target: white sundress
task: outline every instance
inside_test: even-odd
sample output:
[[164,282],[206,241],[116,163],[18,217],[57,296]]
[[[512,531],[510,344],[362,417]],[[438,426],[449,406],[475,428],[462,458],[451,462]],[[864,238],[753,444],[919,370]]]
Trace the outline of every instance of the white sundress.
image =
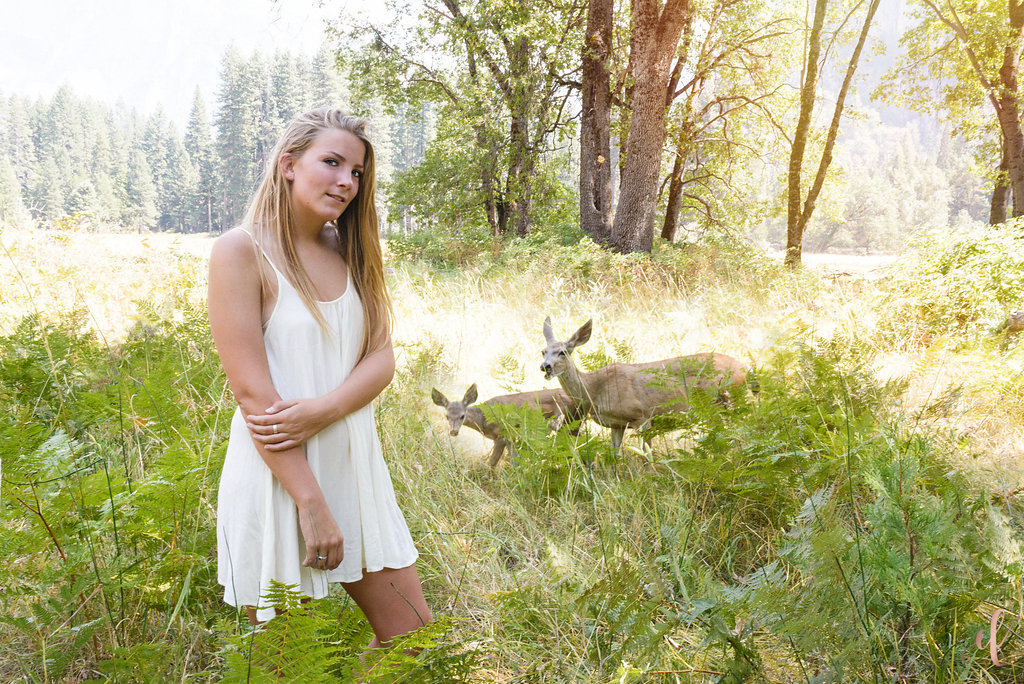
[[[370,403],[312,437],[304,446],[307,461],[344,536],[344,559],[337,569],[326,571],[301,566],[306,552],[293,499],[268,468],[252,441],[240,409],[234,413],[219,489],[217,517],[218,581],[224,588],[226,602],[233,606],[258,606],[256,618],[262,621],[275,617],[275,609],[261,601],[272,580],[298,587],[307,597],[321,598],[328,594],[328,583],[359,581],[363,572],[410,566],[418,555],[406,523],[397,504],[388,468],[385,464]],[[364,321],[360,300],[349,275],[344,293],[334,301],[318,303],[332,333],[325,333],[290,283],[264,254],[276,275],[279,295],[263,333],[272,381],[282,399],[317,397],[336,389],[354,368],[361,345]]]

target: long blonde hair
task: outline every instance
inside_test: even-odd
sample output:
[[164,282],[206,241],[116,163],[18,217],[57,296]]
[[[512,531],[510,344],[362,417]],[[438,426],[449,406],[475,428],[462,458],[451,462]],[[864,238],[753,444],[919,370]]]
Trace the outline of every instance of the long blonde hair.
[[[365,156],[360,186],[355,198],[333,224],[338,233],[338,250],[346,264],[362,303],[365,322],[360,358],[390,335],[393,312],[385,281],[375,198],[376,186],[374,151],[366,132],[367,120],[347,115],[338,109],[320,108],[302,114],[289,124],[267,160],[264,175],[247,208],[243,224],[250,227],[258,243],[269,238],[274,241],[284,261],[280,265],[284,274],[317,321],[326,328],[326,321],[316,302],[315,288],[298,258],[293,238],[294,220],[291,209],[291,184],[285,178],[279,162],[282,155],[287,153],[300,157],[322,131],[333,128],[350,132],[365,144]],[[265,283],[263,258],[259,258],[262,279]]]

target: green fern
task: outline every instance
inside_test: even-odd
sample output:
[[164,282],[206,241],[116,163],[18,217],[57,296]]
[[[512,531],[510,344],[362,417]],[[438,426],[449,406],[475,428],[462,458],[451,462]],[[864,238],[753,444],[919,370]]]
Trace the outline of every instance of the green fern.
[[411,633],[397,637],[387,648],[366,649],[372,634],[362,613],[343,595],[335,595],[319,601],[306,602],[304,596],[293,587],[272,582],[264,601],[281,611],[277,617],[253,629],[246,629],[227,639],[221,651],[226,665],[223,681],[230,682],[269,680],[307,682],[352,681],[375,682],[402,682],[412,684],[434,684],[469,681],[479,662],[478,650],[463,645],[454,639],[453,622],[448,618],[437,620]]

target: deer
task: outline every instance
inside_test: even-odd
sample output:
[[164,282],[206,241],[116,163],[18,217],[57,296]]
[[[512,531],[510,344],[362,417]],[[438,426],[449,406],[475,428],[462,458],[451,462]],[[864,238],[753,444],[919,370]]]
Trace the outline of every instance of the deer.
[[[497,396],[473,406],[477,399],[477,386],[473,383],[460,401],[449,400],[446,396],[434,387],[431,393],[433,403],[445,409],[450,429],[450,435],[457,436],[462,425],[472,428],[493,441],[493,447],[487,460],[489,466],[494,468],[500,460],[507,446],[512,457],[515,458],[515,448],[502,433],[502,426],[498,423],[487,419],[481,406],[508,406],[525,407],[538,410],[551,421],[552,430],[559,430],[564,424],[577,422],[585,416],[562,390],[550,389]],[[572,427],[573,435],[578,431],[578,427]]]
[[556,376],[569,401],[599,424],[610,429],[613,452],[619,453],[626,428],[641,429],[654,417],[672,412],[686,412],[690,406],[689,393],[695,390],[715,393],[720,400],[729,402],[731,389],[744,386],[747,380],[748,369],[741,361],[724,354],[707,352],[643,363],[613,363],[592,372],[584,373],[577,368],[571,355],[574,349],[588,341],[592,332],[592,318],[584,324],[565,342],[554,339],[550,317],[546,317],[542,329],[546,342],[541,370],[548,381]]

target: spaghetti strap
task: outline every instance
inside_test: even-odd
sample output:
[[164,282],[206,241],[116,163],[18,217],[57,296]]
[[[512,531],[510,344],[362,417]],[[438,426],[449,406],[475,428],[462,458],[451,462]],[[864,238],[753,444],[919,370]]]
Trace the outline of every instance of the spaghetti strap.
[[262,256],[270,265],[278,277],[278,282],[285,279],[281,271],[271,259],[253,233],[243,226],[239,226],[238,229],[247,234],[259,251]]

